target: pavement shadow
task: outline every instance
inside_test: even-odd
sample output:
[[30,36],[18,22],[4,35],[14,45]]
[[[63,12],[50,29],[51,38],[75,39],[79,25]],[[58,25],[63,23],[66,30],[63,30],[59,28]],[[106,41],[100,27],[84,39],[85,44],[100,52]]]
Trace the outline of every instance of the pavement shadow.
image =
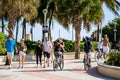
[[98,71],[98,67],[96,67],[98,66],[94,67],[86,71],[89,75],[102,79],[108,80],[112,80],[114,79],[100,74]]
[[4,65],[0,65],[0,70],[6,69],[6,67]]
[[8,65],[6,65],[2,64],[1,66],[0,64],[0,70],[7,70],[8,69]]
[[[78,60],[80,61],[73,61],[69,63],[83,63],[83,60]],[[93,61],[91,62],[95,62],[97,61]]]
[[61,70],[59,69],[55,71],[52,69],[43,69],[45,70],[41,69],[42,70],[38,69],[33,69],[35,70],[26,70],[16,71],[19,72],[56,72],[63,71],[61,72],[68,71],[85,71],[82,69],[65,69]]

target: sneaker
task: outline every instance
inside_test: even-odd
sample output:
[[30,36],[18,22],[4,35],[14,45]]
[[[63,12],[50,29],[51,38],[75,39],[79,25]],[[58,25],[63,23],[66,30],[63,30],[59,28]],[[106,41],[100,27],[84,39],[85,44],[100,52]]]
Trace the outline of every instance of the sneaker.
[[43,68],[47,67],[45,66],[44,64]]
[[20,69],[20,66],[17,68]]
[[85,63],[85,59],[83,59],[83,63]]
[[38,65],[35,67],[38,68]]
[[8,69],[11,69],[11,65],[10,65]]
[[42,67],[42,64],[40,64],[40,67]]
[[11,69],[10,65],[8,69]]
[[22,65],[21,69],[25,68],[23,67]]
[[48,66],[49,68],[49,63]]
[[52,60],[51,63],[53,62]]

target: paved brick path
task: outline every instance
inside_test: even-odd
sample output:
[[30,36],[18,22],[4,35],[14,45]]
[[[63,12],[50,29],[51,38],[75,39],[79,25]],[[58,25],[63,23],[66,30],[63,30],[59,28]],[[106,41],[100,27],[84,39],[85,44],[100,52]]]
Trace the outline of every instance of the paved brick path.
[[51,62],[50,67],[42,68],[41,67],[37,68],[36,67],[35,61],[29,61],[25,62],[25,68],[23,69],[17,69],[18,65],[18,62],[13,62],[12,67],[13,65],[12,70],[11,68],[9,71],[8,66],[4,66],[4,63],[1,63],[0,66],[0,80],[111,80],[113,79],[99,74],[97,70],[97,64],[94,60],[93,58],[92,61],[92,68],[90,70],[86,71],[84,71],[82,59],[84,57],[81,57],[81,59],[73,59],[74,55],[65,55],[65,65],[63,70],[62,71],[58,70],[59,71],[53,71],[52,63]]

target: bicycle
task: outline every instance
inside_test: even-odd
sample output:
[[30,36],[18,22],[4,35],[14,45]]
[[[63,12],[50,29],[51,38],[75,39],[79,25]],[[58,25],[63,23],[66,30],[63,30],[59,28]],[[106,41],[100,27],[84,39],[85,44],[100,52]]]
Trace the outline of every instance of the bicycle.
[[62,69],[63,71],[64,65],[64,56],[62,52],[55,52],[55,58],[53,62],[53,68],[55,72],[58,68],[59,66],[61,71]]
[[90,62],[90,60],[87,53],[84,57],[84,61],[83,59],[84,63],[84,68],[86,71],[90,69],[91,67]]
[[101,57],[103,56],[102,53],[102,49],[98,50],[100,49],[96,49],[95,52],[94,57],[95,61],[97,61],[103,58]]

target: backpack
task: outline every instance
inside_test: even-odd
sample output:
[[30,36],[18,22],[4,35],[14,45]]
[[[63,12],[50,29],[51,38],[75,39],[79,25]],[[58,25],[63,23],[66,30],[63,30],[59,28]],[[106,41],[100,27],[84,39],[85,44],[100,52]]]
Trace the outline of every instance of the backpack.
[[92,46],[91,42],[90,41],[86,41],[84,45],[84,48],[85,52],[89,52],[91,50]]

